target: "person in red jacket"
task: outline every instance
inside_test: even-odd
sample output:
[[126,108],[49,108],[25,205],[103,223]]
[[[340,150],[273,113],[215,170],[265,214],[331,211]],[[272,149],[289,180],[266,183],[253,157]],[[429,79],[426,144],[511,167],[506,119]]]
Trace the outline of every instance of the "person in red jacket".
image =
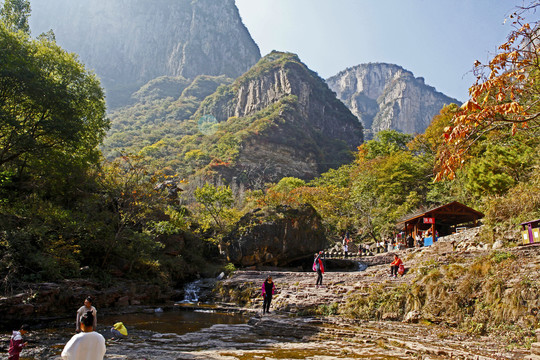
[[28,342],[23,342],[23,337],[28,331],[28,325],[22,325],[19,331],[13,331],[8,352],[9,356],[8,355],[8,360],[19,360],[20,354],[24,346],[26,346]]
[[321,258],[322,254],[322,251],[318,252],[320,253],[315,253],[315,257],[313,265],[313,271],[316,271],[317,273],[316,287],[321,286],[322,286],[322,281],[323,277],[322,274],[324,274],[324,267],[323,262]]
[[399,267],[403,263],[401,259],[399,258],[397,254],[394,254],[394,261],[390,264],[390,268],[391,272],[389,276],[392,277],[397,277]]

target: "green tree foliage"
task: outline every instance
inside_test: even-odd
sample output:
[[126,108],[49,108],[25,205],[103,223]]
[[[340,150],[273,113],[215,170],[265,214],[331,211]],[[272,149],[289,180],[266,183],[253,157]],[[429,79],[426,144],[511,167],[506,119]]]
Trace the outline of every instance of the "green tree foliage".
[[29,0],[5,0],[2,7],[0,11],[0,19],[9,30],[14,32],[21,31],[27,34],[30,34],[30,29],[28,19],[31,12],[31,8]]
[[209,229],[213,226],[217,227],[218,231],[223,235],[227,226],[232,224],[237,218],[231,208],[234,203],[233,195],[230,187],[226,186],[215,186],[207,183],[195,190],[195,198],[201,206],[199,210],[200,218],[203,229]]
[[2,66],[0,77],[0,168],[20,175],[29,166],[40,162],[47,167],[55,167],[55,164],[66,162],[98,162],[97,146],[101,143],[108,126],[108,121],[105,116],[105,107],[102,88],[94,75],[87,72],[82,64],[78,62],[75,56],[66,52],[52,42],[30,40],[26,34],[10,32],[5,26],[0,25],[0,62]]
[[377,133],[374,140],[368,141],[362,145],[365,152],[365,157],[368,159],[390,155],[399,151],[407,149],[407,143],[412,140],[413,136],[411,135],[402,133],[395,130],[384,130]]

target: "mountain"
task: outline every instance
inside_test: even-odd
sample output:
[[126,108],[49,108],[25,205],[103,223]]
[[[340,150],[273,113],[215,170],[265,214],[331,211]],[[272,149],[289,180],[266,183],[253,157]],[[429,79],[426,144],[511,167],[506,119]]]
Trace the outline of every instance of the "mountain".
[[[236,182],[250,188],[260,188],[267,182],[277,182],[283,177],[292,176],[307,180],[314,178],[330,168],[335,168],[353,160],[353,152],[363,141],[363,128],[356,118],[328,87],[324,80],[304,65],[295,54],[273,52],[263,58],[247,72],[232,82],[219,78],[207,78],[197,86],[189,85],[182,79],[165,78],[148,84],[136,93],[140,96],[138,103],[113,114],[111,118],[116,133],[108,138],[106,155],[113,156],[115,150],[131,146],[133,150],[145,157],[147,162],[167,174],[175,174],[188,178],[224,180],[228,183]],[[167,93],[176,87],[180,90],[184,86],[179,99],[167,97]],[[217,88],[215,92],[201,100],[205,93],[213,87]],[[151,134],[133,143],[134,136],[141,137],[143,133]],[[202,94],[197,97],[188,94]]]
[[382,63],[368,63],[349,68],[326,80],[328,85],[356,116],[360,119],[366,130],[366,137],[370,137],[378,131],[392,129],[411,134],[423,133],[430,123],[434,115],[438,114],[443,106],[452,103],[461,104],[458,100],[449,97],[439,92],[434,88],[425,84],[424,79],[420,77],[416,78],[412,73],[397,65]]
[[30,22],[34,35],[53,29],[59,45],[80,55],[81,60],[99,76],[106,90],[108,105],[114,108],[130,102],[131,93],[150,80],[162,76],[180,76],[192,80],[198,75],[224,76],[235,78],[244,73],[260,59],[260,52],[243,23],[233,0],[95,0],[85,1],[63,0],[49,0],[45,1],[31,0],[32,14]]

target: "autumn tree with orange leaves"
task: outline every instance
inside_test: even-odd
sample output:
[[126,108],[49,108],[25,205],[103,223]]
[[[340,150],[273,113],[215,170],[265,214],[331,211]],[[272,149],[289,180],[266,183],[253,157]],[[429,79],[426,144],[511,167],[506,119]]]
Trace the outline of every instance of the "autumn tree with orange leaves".
[[469,156],[471,147],[480,139],[486,135],[495,133],[515,135],[519,131],[538,131],[540,127],[540,58],[540,22],[525,23],[523,15],[527,12],[534,12],[540,9],[540,1],[536,0],[526,7],[521,7],[509,17],[513,20],[514,29],[510,34],[507,41],[499,47],[499,51],[488,64],[483,64],[478,61],[475,62],[474,72],[477,77],[476,83],[469,89],[470,98],[453,117],[452,124],[444,130],[445,145],[440,149],[436,169],[436,181],[445,178],[454,179],[456,170],[464,164]]

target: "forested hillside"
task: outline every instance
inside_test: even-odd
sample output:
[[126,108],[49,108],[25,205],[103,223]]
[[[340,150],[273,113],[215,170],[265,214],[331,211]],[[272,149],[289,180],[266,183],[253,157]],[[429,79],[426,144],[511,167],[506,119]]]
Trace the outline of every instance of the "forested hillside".
[[136,104],[115,112],[112,116],[112,128],[104,145],[106,156],[111,159],[126,153],[138,154],[153,172],[189,179],[191,183],[200,184],[206,181],[232,183],[248,188],[261,188],[265,182],[275,182],[283,177],[292,176],[304,179],[312,179],[330,168],[336,168],[352,160],[354,148],[363,142],[362,128],[358,121],[327,87],[323,80],[305,66],[294,54],[273,52],[262,59],[251,69],[233,82],[223,77],[198,76],[191,84],[183,78],[159,78],[148,83],[135,94],[138,99]]

